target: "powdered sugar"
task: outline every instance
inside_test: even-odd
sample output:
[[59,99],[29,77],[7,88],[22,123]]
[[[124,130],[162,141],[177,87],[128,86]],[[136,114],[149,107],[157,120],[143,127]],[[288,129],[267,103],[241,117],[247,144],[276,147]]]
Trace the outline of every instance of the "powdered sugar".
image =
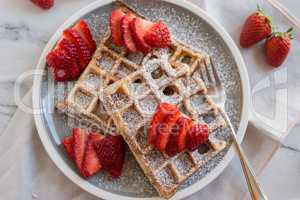
[[[239,125],[242,101],[241,92],[241,85],[239,75],[233,58],[225,43],[221,38],[206,22],[195,15],[183,9],[166,2],[155,0],[151,1],[139,0],[128,0],[128,3],[138,11],[153,20],[164,20],[168,25],[174,37],[207,53],[211,56],[214,61],[217,70],[221,72],[221,78],[225,84],[227,96],[226,109],[235,127]],[[114,180],[104,173],[99,173],[88,181],[97,186],[106,190],[127,195],[133,197],[151,197],[157,195],[155,191],[146,178],[129,151],[127,155],[123,173],[120,179]],[[84,17],[88,22],[96,39],[101,38],[107,29],[107,18],[112,6],[105,6],[90,13]],[[190,177],[182,187],[183,188],[193,184],[199,180],[212,170],[222,159],[228,148],[222,152],[200,170]],[[65,126],[61,125],[62,121],[57,118],[55,126],[58,133],[65,133]],[[161,172],[158,176],[167,185],[173,182],[168,179],[168,173]],[[123,93],[115,99],[120,100],[122,105],[129,101]],[[84,97],[77,102],[89,102],[89,98]],[[222,133],[220,137],[230,138],[226,134]],[[65,135],[54,135],[61,138]],[[57,90],[62,90],[63,87],[58,87]],[[112,46],[109,48],[118,48]],[[47,90],[43,91],[47,94]],[[65,154],[61,153],[62,157]],[[161,157],[156,157],[156,159]]]

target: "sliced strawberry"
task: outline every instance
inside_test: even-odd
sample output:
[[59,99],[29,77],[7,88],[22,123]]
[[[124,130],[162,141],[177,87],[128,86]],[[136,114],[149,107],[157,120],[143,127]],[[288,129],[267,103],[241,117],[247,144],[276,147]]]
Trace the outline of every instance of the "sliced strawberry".
[[136,52],[137,50],[136,46],[132,37],[132,35],[130,29],[130,25],[131,21],[137,17],[134,14],[130,13],[128,14],[122,18],[121,25],[121,29],[124,43],[127,49],[132,52]]
[[167,26],[162,22],[157,22],[159,23],[155,23],[146,34],[145,33],[144,39],[148,45],[149,44],[152,47],[163,48],[167,48],[171,43],[171,35],[169,31]]
[[121,175],[125,157],[125,143],[122,137],[120,136],[114,136],[110,135],[99,141],[94,143],[94,147],[98,157],[104,169],[108,171],[111,176],[116,178],[120,176]]
[[62,49],[65,51],[69,58],[68,63],[66,63],[66,67],[68,70],[72,79],[78,78],[80,75],[81,74],[80,67],[78,64],[78,59],[79,57],[76,45],[68,41],[67,39],[63,38],[58,42],[56,49],[54,50],[57,51],[61,51]]
[[184,150],[186,147],[186,137],[187,133],[192,126],[193,124],[192,119],[186,116],[181,116],[176,123],[178,126],[179,130],[177,140],[178,149],[180,152]]
[[77,167],[82,174],[82,165],[84,157],[87,144],[88,138],[88,134],[85,129],[77,128],[73,128],[72,133],[74,141],[74,146],[73,144],[74,150],[73,148],[74,154],[74,159]]
[[91,59],[91,53],[88,46],[87,45],[81,37],[79,33],[75,30],[71,29],[66,29],[63,33],[63,37],[65,38],[72,43],[75,44],[78,52],[79,58],[79,62],[80,70],[83,71],[88,64]]
[[[55,48],[55,49],[59,49],[60,48],[65,50],[72,59],[76,60],[77,63],[79,60],[79,53],[78,53],[76,45],[65,38],[64,37],[60,39],[57,44]],[[79,68],[79,65],[78,66]]]
[[73,147],[74,141],[72,135],[67,137],[66,137],[62,140],[62,144],[68,155],[71,160],[74,160],[74,156]]
[[182,151],[186,148],[186,136],[189,129],[191,128],[192,124],[192,119],[186,116],[182,115],[181,115],[178,120],[177,120],[169,139],[166,149],[166,153],[171,157]]
[[193,151],[197,149],[200,145],[204,143],[208,140],[209,132],[208,126],[205,124],[196,124],[191,127],[192,128],[188,131],[187,136],[187,142],[186,140],[187,147],[189,151]]
[[55,50],[49,53],[46,58],[46,61],[49,66],[52,73],[56,81],[66,81],[71,80],[73,79],[70,72],[70,68],[76,68],[76,63],[73,63],[73,62],[72,58],[68,55],[66,51],[62,49],[55,49]]
[[155,145],[158,150],[163,151],[165,150],[174,126],[176,123],[176,122],[181,115],[180,111],[179,111],[176,106],[176,111],[172,113],[167,113],[164,118],[162,122],[160,124],[157,130],[158,134],[156,139],[156,143]]
[[97,133],[90,133],[88,137],[88,140],[85,153],[84,158],[82,165],[82,172],[84,177],[89,177],[98,172],[101,168],[101,164],[94,149],[94,143],[100,141],[104,138],[104,136]]
[[154,23],[140,18],[136,16],[135,20],[134,18],[130,24],[130,27],[133,38],[136,46],[138,50],[143,52],[144,53],[148,53],[153,48],[146,43],[144,39],[144,35],[150,30]]
[[52,8],[54,4],[54,0],[31,0],[31,2],[32,2],[39,7],[45,10],[47,10],[51,8],[51,6]]
[[150,125],[148,129],[148,143],[151,144],[155,145],[156,141],[157,133],[157,129],[159,125],[163,120],[166,114],[178,112],[176,106],[173,105],[168,103],[162,103],[158,105],[154,114],[151,121]]
[[91,54],[93,54],[95,52],[96,48],[96,42],[94,40],[89,28],[87,24],[84,20],[80,20],[80,21],[76,23],[73,27],[73,29],[77,31],[88,46],[90,50]]
[[123,40],[121,29],[121,21],[125,14],[122,10],[123,9],[119,9],[112,11],[109,18],[111,33],[112,37],[112,41],[115,45],[119,46],[123,46],[124,43]]

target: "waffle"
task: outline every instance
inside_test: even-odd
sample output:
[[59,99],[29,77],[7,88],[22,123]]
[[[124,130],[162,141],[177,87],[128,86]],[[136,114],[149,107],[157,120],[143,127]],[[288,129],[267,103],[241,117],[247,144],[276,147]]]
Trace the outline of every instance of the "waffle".
[[[88,66],[64,101],[57,104],[57,109],[72,117],[79,118],[93,124],[97,124],[99,129],[106,133],[113,130],[122,135],[145,174],[156,189],[161,197],[169,198],[177,191],[180,184],[225,148],[226,142],[216,138],[215,133],[218,128],[225,127],[226,123],[218,112],[218,108],[207,94],[206,84],[208,80],[204,72],[210,64],[209,56],[205,54],[174,40],[170,48],[166,49],[157,49],[145,56],[138,53],[128,53],[124,49],[115,47],[112,43],[109,31],[101,42]],[[147,128],[157,105],[162,102],[167,102],[177,105],[183,113],[191,117],[196,122],[208,124],[210,133],[209,141],[194,152],[184,151],[171,158],[155,149],[147,143]]]
[[[141,53],[131,53],[126,51],[125,48],[115,46],[112,42],[110,30],[108,31],[102,39],[90,62],[63,102],[59,102],[56,106],[58,110],[74,118],[77,118],[95,126],[99,130],[106,131],[113,126],[112,121],[107,114],[99,97],[99,93],[107,86],[135,71],[141,67],[141,63],[145,56]],[[126,7],[122,7],[125,12],[131,12]]]
[[[162,49],[156,50],[145,57],[141,68],[122,79],[107,87],[100,96],[106,110],[112,118],[119,132],[123,137],[133,153],[136,159],[146,175],[161,197],[168,198],[172,196],[177,190],[181,183],[222,150],[226,147],[226,142],[216,138],[214,133],[216,129],[223,127],[226,125],[224,120],[219,113],[217,107],[207,93],[204,80],[206,79],[203,75],[209,64],[209,59],[207,55],[194,51],[180,43],[174,42],[170,49]],[[147,128],[158,104],[164,102],[168,102],[177,105],[182,112],[191,117],[196,122],[208,124],[210,132],[209,141],[194,152],[185,151],[172,158],[154,149],[153,146],[147,144]]]

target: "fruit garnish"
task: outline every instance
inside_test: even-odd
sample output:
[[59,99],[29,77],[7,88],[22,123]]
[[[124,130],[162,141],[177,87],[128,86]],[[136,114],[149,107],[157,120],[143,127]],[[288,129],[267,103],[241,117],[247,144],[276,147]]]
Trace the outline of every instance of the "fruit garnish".
[[54,50],[47,55],[46,59],[47,63],[50,67],[50,69],[52,72],[56,81],[64,81],[71,80],[78,76],[78,69],[76,61],[73,60],[70,56],[66,50],[60,48]]
[[68,155],[71,160],[75,162],[77,168],[81,175],[85,178],[87,178],[93,175],[101,169],[101,164],[96,154],[94,147],[94,143],[97,142],[101,141],[104,137],[104,136],[98,133],[88,133],[86,129],[78,128],[74,128],[72,129],[72,133],[71,135],[66,137],[62,140],[62,144]]
[[71,136],[65,137],[62,142],[63,146],[66,151],[68,155],[71,160],[74,160],[74,156],[73,147],[74,141],[72,135]]
[[148,45],[149,44],[151,47],[164,48],[170,46],[171,42],[171,35],[166,24],[161,21],[159,22],[154,24],[146,33],[144,37],[144,39]]
[[242,31],[240,37],[240,45],[245,48],[250,46],[268,37],[272,32],[272,22],[271,17],[266,14],[265,13],[265,12],[258,7],[257,11],[249,16],[246,20],[245,24],[243,26]]
[[109,19],[112,38],[113,43],[118,46],[125,46],[129,51],[133,52],[140,51],[146,54],[152,50],[152,48],[164,48],[168,47],[171,43],[171,35],[169,31],[167,26],[161,21],[156,23],[138,17],[132,13],[128,12],[129,13],[123,13],[122,9],[118,9],[111,12]]
[[186,116],[182,115],[181,115],[177,121],[173,129],[172,130],[166,149],[166,153],[171,157],[183,151],[186,147],[186,136],[188,131],[191,127],[193,122],[192,123],[192,119]]
[[130,29],[133,36],[134,41],[136,46],[138,50],[144,53],[148,53],[152,48],[151,46],[147,44],[144,38],[145,34],[150,30],[154,23],[150,21],[145,20],[138,17],[134,18],[130,24]]
[[84,158],[82,166],[82,172],[83,176],[88,177],[90,177],[101,169],[101,164],[94,149],[94,143],[100,141],[105,137],[97,133],[90,133],[88,137],[88,139],[84,156]]
[[74,141],[74,146],[73,144],[74,152],[74,159],[77,167],[82,173],[82,165],[84,157],[86,147],[88,139],[88,135],[85,129],[78,128],[74,128],[72,131],[72,133]]
[[124,16],[121,21],[121,29],[124,43],[127,49],[132,52],[136,52],[137,50],[136,46],[133,39],[130,28],[130,24],[136,17],[136,16],[130,13]]
[[122,137],[120,136],[115,136],[109,135],[100,141],[94,143],[94,147],[98,157],[102,165],[103,169],[107,170],[111,176],[116,178],[120,176],[121,175],[125,157],[125,143]]
[[63,33],[63,37],[65,38],[76,46],[79,57],[79,62],[80,70],[83,71],[89,62],[91,58],[91,53],[89,48],[85,42],[81,37],[79,33],[75,30],[71,29],[66,29]]
[[54,4],[54,0],[31,0],[31,2],[32,2],[39,7],[46,10],[51,8],[51,6],[52,8]]
[[163,120],[162,120],[157,128],[157,137],[155,145],[156,149],[163,151],[165,150],[171,134],[172,129],[176,123],[176,122],[181,115],[181,114],[178,108],[176,107],[174,108],[176,108],[174,112],[168,113],[166,113]]
[[73,27],[73,29],[77,31],[88,46],[90,50],[91,54],[93,54],[95,52],[96,48],[96,42],[94,40],[89,28],[87,24],[84,20],[80,20],[80,21],[76,23]]
[[124,44],[121,29],[121,21],[125,14],[122,10],[123,9],[118,9],[113,11],[112,11],[109,18],[111,33],[112,37],[112,41],[115,45],[120,46],[122,46]]
[[158,105],[154,114],[152,118],[152,120],[148,129],[148,143],[151,144],[155,145],[157,136],[157,129],[159,125],[163,120],[166,114],[171,113],[169,114],[177,112],[178,109],[174,105],[167,103],[162,103]]
[[200,145],[205,143],[208,140],[209,132],[208,126],[205,124],[194,124],[190,129],[187,134],[186,144],[189,151],[193,151],[197,149]]
[[280,66],[283,63],[287,56],[290,50],[291,46],[291,41],[292,37],[291,33],[293,29],[294,28],[290,28],[288,31],[284,32],[276,32],[271,35],[266,41],[265,46],[265,50],[267,61],[271,66],[276,67]]
[[92,36],[87,24],[81,19],[78,23],[76,23],[72,29],[68,29],[64,31],[63,35],[57,43],[56,47],[47,55],[46,60],[51,70],[56,81],[66,81],[73,80],[79,77],[83,70],[85,69],[91,58],[92,53],[96,50],[96,44],[92,37]]

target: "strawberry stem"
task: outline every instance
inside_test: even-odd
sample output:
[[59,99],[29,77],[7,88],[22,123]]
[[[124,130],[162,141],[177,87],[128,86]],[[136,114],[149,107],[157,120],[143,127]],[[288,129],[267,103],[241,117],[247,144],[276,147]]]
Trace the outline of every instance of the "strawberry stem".
[[290,27],[286,32],[286,33],[290,39],[293,39],[292,35],[293,27]]
[[272,22],[273,21],[272,17],[265,12],[266,11],[262,9],[259,5],[258,3],[257,6],[257,11],[259,14],[260,15],[265,17],[265,19],[266,17],[271,27],[272,31],[273,32],[276,28]]

